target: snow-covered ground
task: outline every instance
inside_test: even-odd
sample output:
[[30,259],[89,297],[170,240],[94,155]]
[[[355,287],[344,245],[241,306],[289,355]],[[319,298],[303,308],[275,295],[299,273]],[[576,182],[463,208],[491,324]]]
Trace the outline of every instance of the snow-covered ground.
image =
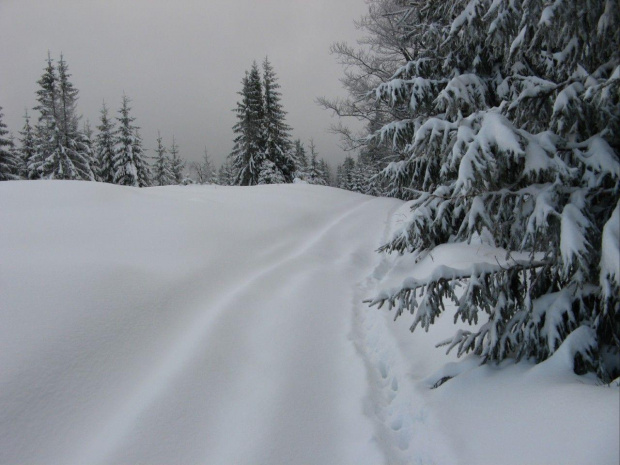
[[[392,314],[360,303],[397,274],[387,258],[373,252],[398,221],[400,203],[307,184],[235,188],[200,186],[133,189],[92,182],[0,182],[0,464],[302,464],[619,464],[619,388],[571,374],[570,361],[561,351],[546,363],[479,367],[476,359],[447,357],[433,345],[455,331],[449,314],[428,332],[409,333],[406,315],[394,324]],[[447,250],[443,260],[462,261],[471,250]],[[441,377],[457,375],[436,389],[430,389]]]

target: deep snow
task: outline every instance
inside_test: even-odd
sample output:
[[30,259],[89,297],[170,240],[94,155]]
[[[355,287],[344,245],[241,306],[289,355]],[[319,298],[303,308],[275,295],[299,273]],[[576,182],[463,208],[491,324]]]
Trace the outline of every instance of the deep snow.
[[[368,197],[319,186],[289,185],[234,188],[199,186],[134,189],[91,182],[0,182],[0,463],[59,464],[171,463],[194,464],[373,464],[394,463],[447,464],[617,464],[619,460],[619,389],[599,384],[593,377],[575,377],[562,351],[546,363],[480,367],[473,357],[458,361],[433,345],[455,331],[449,314],[428,332],[409,333],[407,316],[392,323],[393,314],[360,303],[409,266],[373,252],[398,222],[401,201]],[[455,246],[440,259],[457,268],[482,250]],[[435,390],[429,388],[445,375],[456,376]]]

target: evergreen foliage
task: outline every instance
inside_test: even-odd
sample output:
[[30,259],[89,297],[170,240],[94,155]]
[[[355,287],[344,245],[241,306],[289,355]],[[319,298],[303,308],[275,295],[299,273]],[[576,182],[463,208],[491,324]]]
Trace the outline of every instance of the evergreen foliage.
[[291,144],[289,138],[289,133],[291,129],[285,122],[285,117],[286,113],[283,109],[281,102],[281,94],[278,89],[280,88],[274,70],[266,57],[263,64],[264,111],[265,153],[265,159],[272,161],[276,170],[280,171],[286,182],[292,182],[295,169],[295,163],[291,151]]
[[179,149],[173,134],[172,144],[169,150],[170,156],[170,161],[171,183],[178,185],[183,184],[185,178],[183,174],[183,171],[185,167],[185,161],[181,159],[179,153]]
[[13,180],[20,179],[19,173],[20,167],[20,161],[16,153],[13,140],[9,137],[9,133],[6,125],[3,120],[2,106],[0,108],[0,181]]
[[61,55],[57,72],[49,53],[44,74],[38,82],[40,88],[37,92],[38,106],[34,108],[40,112],[39,120],[35,131],[36,145],[36,154],[28,168],[28,177],[32,179],[38,178],[84,180],[94,180],[94,174],[91,168],[91,154],[82,133],[77,129],[79,119],[76,113],[77,91],[69,80],[68,66]]
[[167,154],[167,150],[163,144],[161,135],[158,131],[157,145],[155,152],[152,177],[152,184],[156,186],[163,186],[172,184],[174,180],[174,176],[171,170],[170,161],[166,154]]
[[540,361],[549,357],[570,337],[576,372],[595,371],[603,380],[618,375],[618,368],[604,362],[617,358],[620,345],[620,310],[618,258],[620,111],[620,16],[618,2],[594,0],[575,2],[531,0],[453,0],[445,2],[414,0],[395,19],[401,29],[400,38],[412,52],[410,59],[372,93],[379,104],[391,106],[393,115],[404,115],[379,129],[374,138],[388,143],[405,158],[389,164],[382,173],[393,195],[411,201],[411,213],[405,227],[380,249],[385,253],[411,253],[419,258],[432,253],[435,247],[451,241],[471,241],[477,236],[489,236],[506,258],[495,265],[476,266],[468,270],[443,269],[425,279],[407,279],[399,288],[385,291],[374,298],[372,304],[395,306],[397,317],[406,311],[413,314],[412,331],[419,325],[428,330],[449,300],[456,305],[455,322],[482,323],[477,329],[462,329],[441,345],[480,355],[485,362],[524,357]]
[[242,81],[241,101],[237,105],[236,113],[238,121],[233,128],[235,134],[234,145],[231,155],[233,167],[235,171],[235,185],[249,186],[258,184],[258,179],[262,162],[265,157],[265,144],[263,91],[260,74],[255,61],[251,68]]
[[113,183],[129,186],[140,187],[146,187],[150,185],[150,171],[144,159],[144,154],[142,146],[142,141],[137,127],[133,125],[135,118],[129,115],[131,108],[129,107],[130,99],[124,95],[122,99],[122,105],[117,118],[118,126],[115,136],[115,152],[113,162],[114,176]]
[[98,171],[97,175],[100,182],[114,183],[114,176],[115,172],[114,168],[115,148],[115,128],[113,120],[109,119],[108,109],[104,101],[100,113],[100,123],[97,127],[98,133],[95,139],[95,156],[97,160]]
[[29,166],[34,162],[36,154],[36,144],[34,130],[30,123],[30,117],[26,110],[24,117],[24,125],[20,133],[20,155],[21,159],[20,166],[21,166],[20,175],[23,179],[30,179],[30,173]]

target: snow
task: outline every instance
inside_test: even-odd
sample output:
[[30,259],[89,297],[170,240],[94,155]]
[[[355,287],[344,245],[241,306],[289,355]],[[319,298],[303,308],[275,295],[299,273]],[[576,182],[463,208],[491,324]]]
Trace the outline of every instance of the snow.
[[[34,181],[0,183],[0,464],[232,463],[237,464],[471,464],[579,463],[618,464],[619,388],[571,373],[571,349],[565,342],[548,362],[478,366],[477,358],[458,359],[433,346],[455,330],[449,311],[427,332],[409,333],[406,317],[392,323],[393,314],[361,304],[388,280],[403,278],[389,266],[396,257],[372,252],[398,228],[407,204],[393,199],[378,199],[331,188],[302,184],[239,188],[212,186],[172,186],[142,189],[84,182]],[[434,265],[464,270],[477,261],[496,265],[506,259],[490,244],[447,245],[416,263],[421,275],[432,275]],[[456,376],[435,389],[430,388],[446,376]],[[577,347],[583,335],[570,335]],[[415,265],[402,262],[400,272]]]

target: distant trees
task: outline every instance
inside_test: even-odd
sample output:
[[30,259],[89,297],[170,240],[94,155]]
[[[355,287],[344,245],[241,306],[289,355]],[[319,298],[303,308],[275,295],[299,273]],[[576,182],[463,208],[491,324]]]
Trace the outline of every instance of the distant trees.
[[113,181],[116,184],[138,187],[145,187],[150,185],[150,171],[145,159],[141,138],[138,132],[139,128],[133,124],[135,118],[130,115],[131,108],[129,107],[130,99],[124,95],[122,99],[122,104],[117,116],[118,128],[115,134],[115,149],[113,161],[114,176]]
[[115,171],[114,170],[115,144],[114,133],[115,135],[115,127],[113,121],[109,118],[108,109],[104,101],[101,109],[100,116],[100,123],[97,127],[99,132],[95,139],[95,156],[98,161],[98,171],[97,176],[99,181],[113,184]]
[[2,107],[0,107],[0,181],[19,179],[19,174],[21,162],[18,158],[14,150],[14,144],[9,135],[7,127],[3,121]]
[[190,166],[190,170],[194,173],[196,180],[197,184],[212,184],[216,183],[217,179],[216,172],[215,168],[211,160],[208,152],[206,148],[205,148],[203,157],[201,162],[193,162]]
[[262,77],[255,61],[242,81],[241,98],[236,107],[237,122],[233,128],[235,135],[233,151],[230,155],[235,185],[254,185],[264,183],[273,183],[290,182],[305,169],[299,148],[291,143],[289,133],[291,129],[285,122],[286,113],[283,109],[276,75],[269,61],[265,59],[263,63],[263,73]]

